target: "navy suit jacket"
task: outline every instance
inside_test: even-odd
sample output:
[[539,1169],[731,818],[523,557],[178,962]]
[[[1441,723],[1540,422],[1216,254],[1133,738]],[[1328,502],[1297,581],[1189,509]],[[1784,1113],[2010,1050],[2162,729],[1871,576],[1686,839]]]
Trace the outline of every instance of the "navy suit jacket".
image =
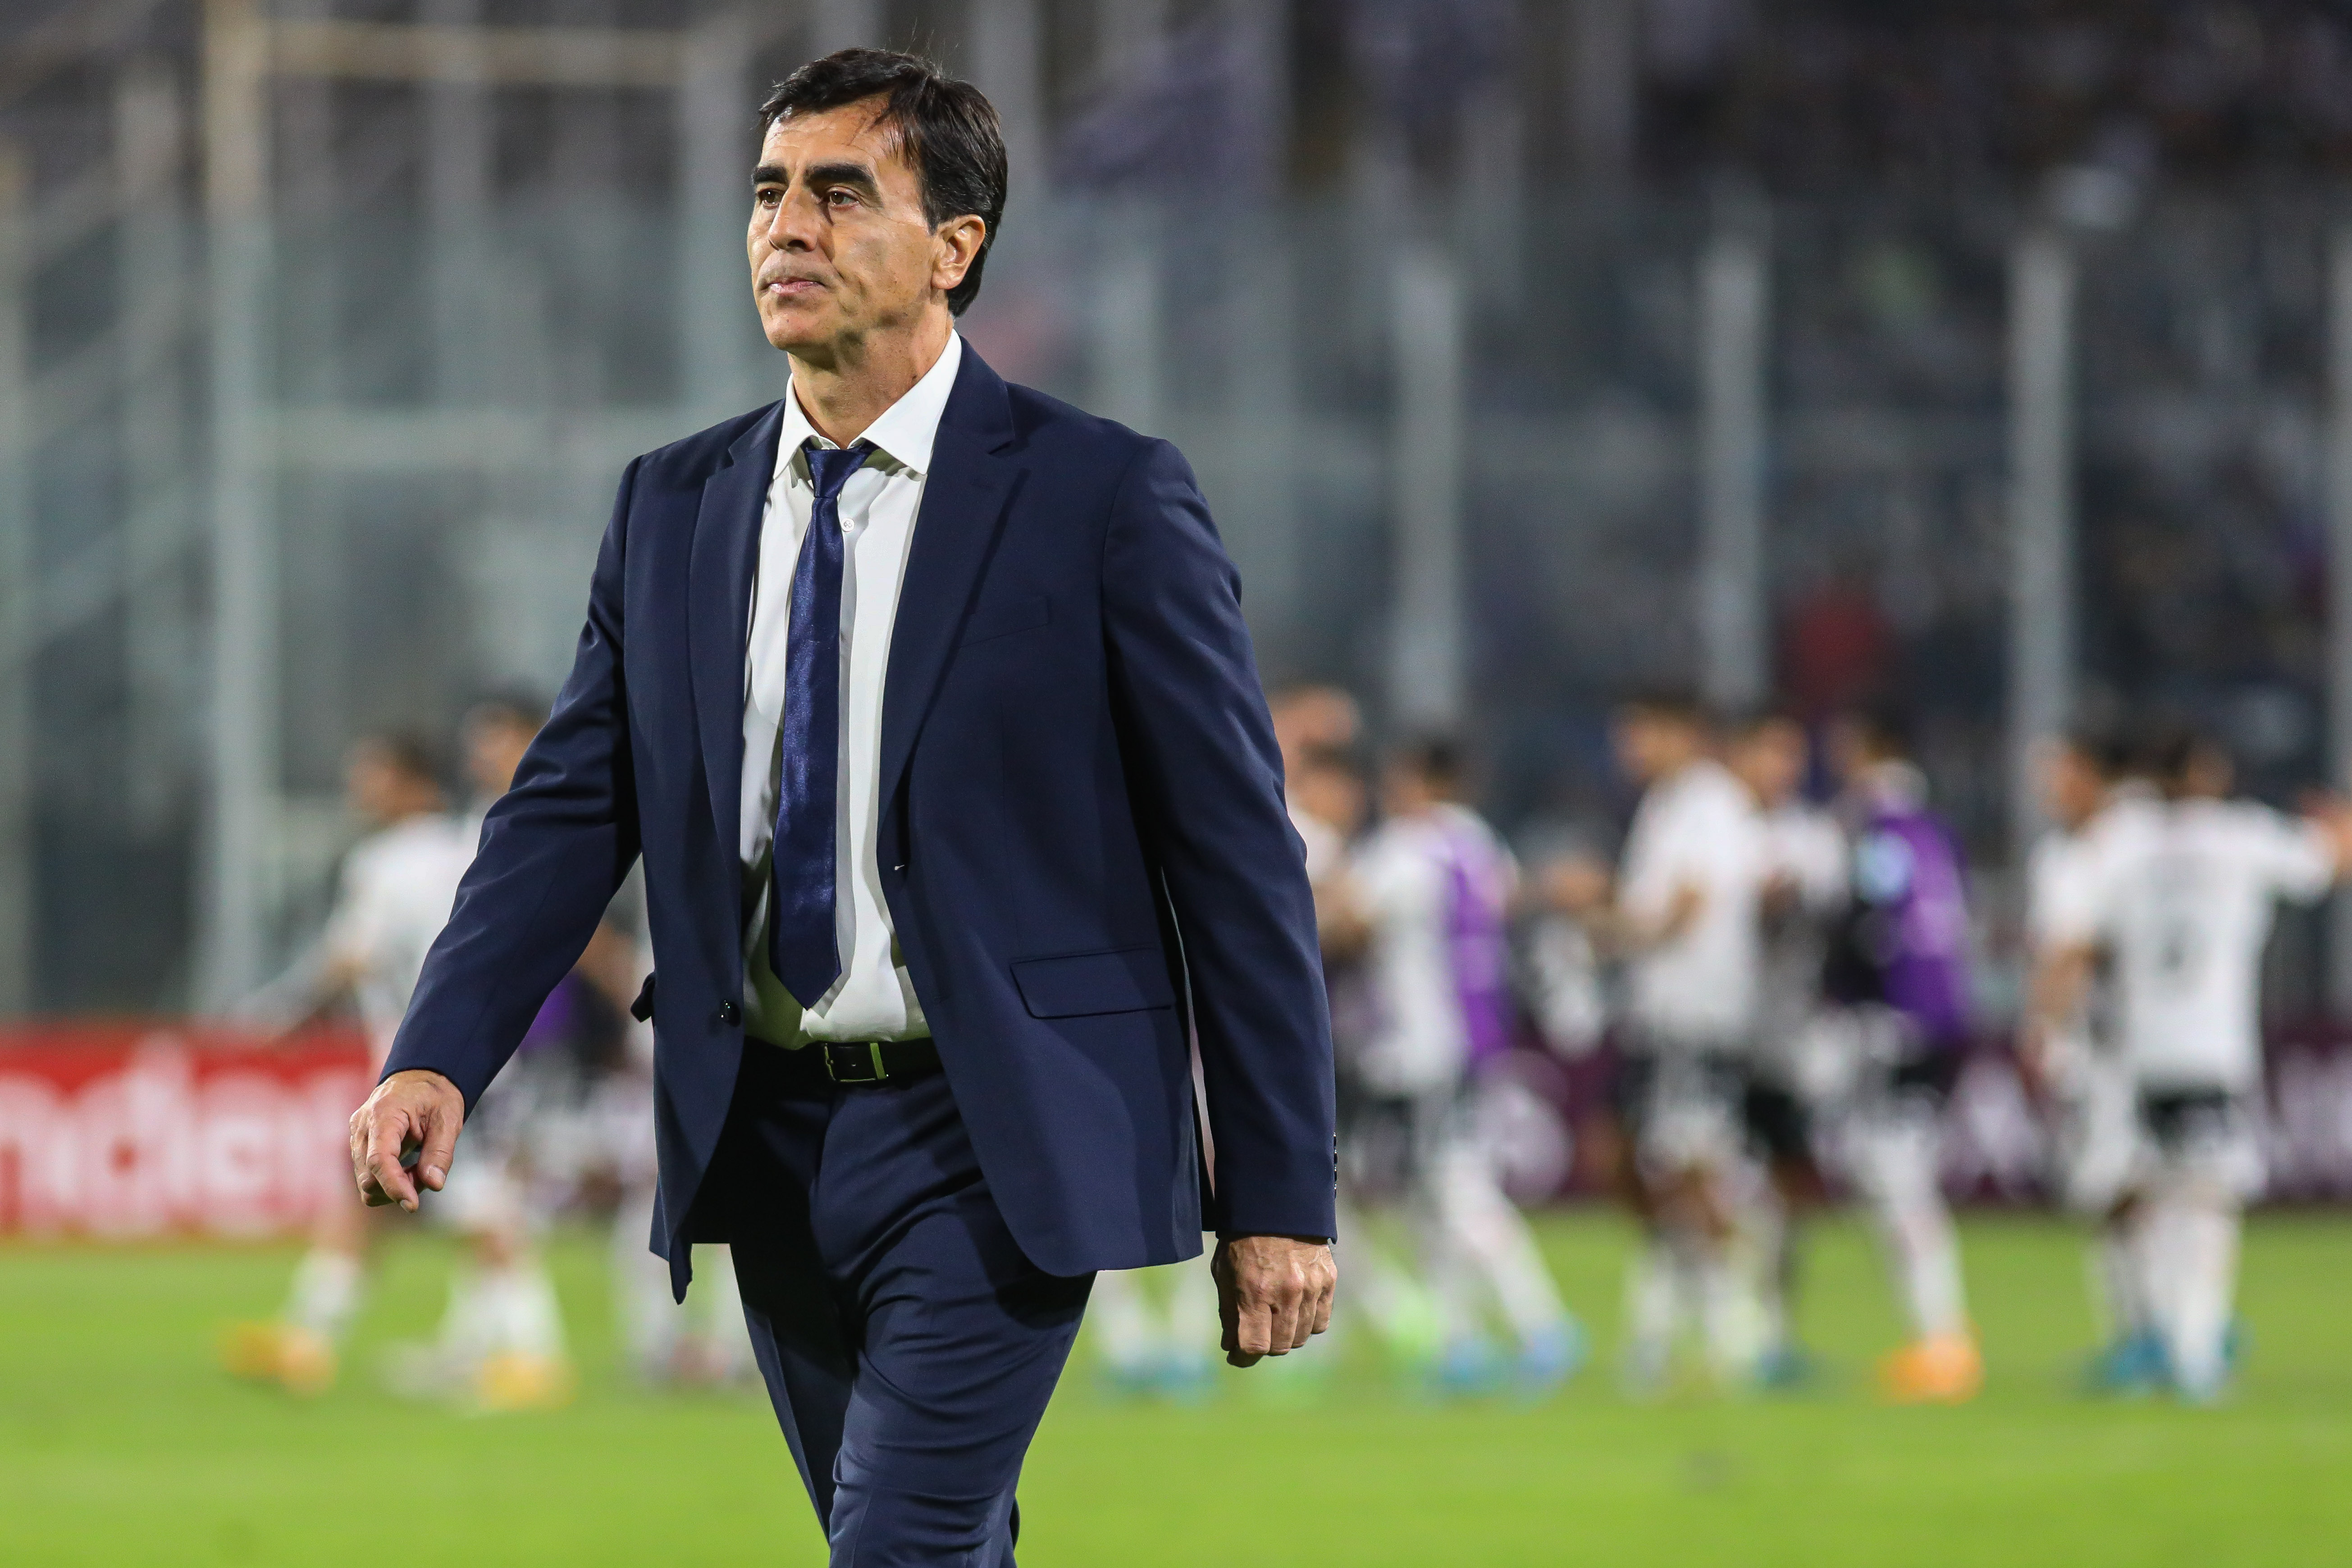
[[[1002,380],[968,346],[936,439],[894,626],[882,717],[880,865],[899,945],[987,1180],[1015,1238],[1034,1265],[1056,1275],[1165,1263],[1198,1254],[1202,1232],[1334,1234],[1333,1076],[1313,908],[1232,567],[1187,465],[1174,448]],[[747,609],[782,409],[779,402],[631,462],[602,543],[573,669],[509,794],[492,808],[448,925],[432,949],[384,1071],[430,1068],[477,1100],[584,945],[631,864],[643,856],[657,980],[653,1001],[661,1194],[653,1239],[683,1291],[690,1242],[724,1239],[726,1203],[701,1193],[744,1052],[739,836]],[[1198,1042],[1213,1168],[1204,1182],[1188,1030]]]

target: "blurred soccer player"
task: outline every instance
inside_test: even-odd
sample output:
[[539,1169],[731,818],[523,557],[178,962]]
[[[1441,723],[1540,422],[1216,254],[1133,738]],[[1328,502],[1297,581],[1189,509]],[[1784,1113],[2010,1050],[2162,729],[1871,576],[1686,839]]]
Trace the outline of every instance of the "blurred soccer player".
[[1367,972],[1372,1012],[1356,1068],[1369,1091],[1402,1104],[1408,1123],[1408,1205],[1419,1245],[1423,1277],[1435,1296],[1446,1341],[1438,1384],[1448,1392],[1483,1392],[1502,1372],[1481,1330],[1488,1306],[1497,1310],[1517,1343],[1508,1376],[1522,1394],[1539,1397],[1570,1375],[1586,1354],[1584,1334],[1564,1307],[1528,1226],[1499,1184],[1489,1151],[1476,1142],[1471,1114],[1476,1071],[1508,1050],[1510,1024],[1508,921],[1518,878],[1515,862],[1486,822],[1461,802],[1459,756],[1450,742],[1427,741],[1402,747],[1387,763],[1382,780],[1383,819],[1356,855],[1349,877],[1367,933]]
[[2154,787],[2124,765],[2116,749],[2084,732],[2052,738],[2039,751],[2041,802],[2052,826],[2033,847],[2028,858],[2026,927],[2031,967],[2027,1026],[2021,1036],[2022,1064],[2055,1111],[2059,1191],[2065,1206],[2095,1221],[2091,1271],[2107,1342],[2089,1368],[2088,1382],[2096,1390],[2122,1392],[2147,1386],[2161,1376],[2162,1359],[2131,1252],[2132,1168],[2137,1142],[2132,1071],[2113,1029],[2114,1018],[2085,976],[2074,973],[2065,933],[2084,930],[2095,892],[2098,840],[2156,807]]
[[1664,1387],[1675,1339],[1686,1321],[1700,1328],[1713,1373],[1726,1383],[1748,1379],[1764,1348],[1763,1313],[1733,1257],[1740,1170],[1742,1064],[1757,1017],[1759,906],[1769,869],[1757,810],[1745,787],[1712,755],[1712,731],[1696,699],[1664,693],[1631,701],[1619,714],[1614,736],[1621,766],[1643,788],[1613,896],[1599,873],[1561,867],[1546,890],[1554,905],[1579,915],[1603,952],[1625,961],[1628,990],[1616,1100],[1623,1136],[1622,1192],[1648,1237],[1629,1279],[1629,1333],[1623,1373],[1629,1390],[1644,1395]]
[[[1205,1258],[1155,1268],[1100,1271],[1088,1302],[1087,1319],[1102,1358],[1104,1386],[1114,1396],[1163,1395],[1189,1404],[1213,1390],[1214,1286]],[[1268,695],[1269,712],[1284,763],[1286,799],[1292,822],[1305,844],[1309,880],[1318,884],[1318,923],[1333,917],[1339,907],[1331,879],[1345,864],[1347,839],[1354,826],[1339,826],[1309,804],[1319,795],[1313,774],[1357,743],[1361,712],[1353,696],[1338,687],[1308,683],[1284,688]],[[1315,1361],[1286,1363],[1277,1376],[1291,1376]],[[1329,807],[1328,786],[1319,792]]]
[[2076,1001],[2101,953],[2111,961],[2120,1037],[2132,1076],[2142,1142],[2130,1226],[2140,1293],[2161,1341],[2172,1385],[2186,1401],[2210,1404],[2227,1392],[2241,1212],[2265,1175],[2258,1136],[2260,963],[2278,900],[2314,901],[2342,878],[2352,858],[2352,813],[2333,801],[2302,822],[2254,803],[2229,800],[2226,759],[2184,736],[2157,761],[2165,799],[2100,833],[2087,898],[2053,937],[2064,950],[2055,1004]]
[[[1394,1369],[1416,1383],[1432,1375],[1444,1352],[1445,1326],[1431,1292],[1411,1265],[1382,1245],[1370,1221],[1397,1141],[1381,1136],[1410,1126],[1413,1109],[1367,1081],[1362,1057],[1379,1032],[1378,1000],[1368,951],[1372,932],[1352,874],[1351,851],[1369,817],[1368,789],[1339,740],[1353,745],[1353,728],[1325,730],[1313,748],[1303,749],[1287,787],[1292,818],[1306,845],[1332,1023],[1338,1080],[1340,1237],[1336,1249],[1346,1261],[1353,1289],[1335,1316],[1335,1328],[1352,1333],[1360,1324],[1373,1334]],[[1278,734],[1286,709],[1276,707]]]
[[1913,761],[1901,721],[1889,713],[1862,713],[1839,722],[1832,753],[1846,790],[1843,805],[1853,843],[1851,902],[1830,952],[1825,988],[1853,1023],[1862,1059],[1850,1112],[1852,1173],[1881,1232],[1912,1335],[1911,1342],[1885,1357],[1879,1369],[1883,1393],[1899,1402],[1960,1402],[1973,1397],[1982,1384],[1981,1356],[1967,1313],[1958,1237],[1939,1181],[1942,1112],[1961,1066],[1968,1028],[1969,918],[1958,856],[1948,831],[1927,807],[1926,777]]
[[1810,757],[1810,739],[1801,723],[1768,713],[1739,727],[1727,760],[1758,807],[1766,858],[1759,1017],[1742,1095],[1742,1116],[1749,1145],[1765,1165],[1771,1185],[1766,1201],[1748,1207],[1757,1227],[1768,1342],[1757,1373],[1767,1386],[1790,1386],[1807,1380],[1812,1364],[1793,1333],[1801,1224],[1823,1197],[1807,1100],[1807,1049],[1822,1015],[1821,978],[1829,925],[1843,910],[1847,898],[1847,841],[1834,816],[1806,800],[1802,788]]
[[1339,686],[1303,682],[1278,689],[1269,697],[1269,712],[1284,765],[1286,787],[1295,801],[1297,782],[1314,763],[1345,758],[1358,745],[1361,729],[1361,708],[1353,695]]
[[[365,1032],[373,1072],[382,1067],[429,947],[447,919],[472,847],[466,826],[448,815],[428,747],[413,736],[387,731],[357,741],[345,757],[345,792],[350,808],[373,830],[346,856],[318,962],[273,986],[280,1013],[290,1022],[315,1015],[344,994],[355,1000]],[[310,1248],[298,1267],[288,1301],[276,1321],[236,1326],[225,1348],[225,1360],[236,1375],[275,1382],[299,1394],[323,1392],[336,1378],[341,1344],[362,1300],[372,1229],[366,1210],[339,1193],[319,1211]]]
[[695,1248],[696,1272],[706,1287],[683,1303],[674,1300],[667,1266],[646,1247],[658,1203],[653,1031],[638,997],[653,965],[646,932],[642,877],[632,874],[578,967],[605,996],[630,998],[619,1052],[589,1089],[582,1112],[583,1146],[603,1152],[599,1173],[619,1188],[610,1231],[610,1263],[615,1314],[628,1366],[640,1383],[656,1388],[709,1387],[751,1381],[758,1374],[730,1248],[708,1243]]
[[[562,1094],[563,1033],[576,1026],[577,997],[566,990],[583,984],[575,972],[550,997],[522,1047],[469,1118],[470,1158],[453,1166],[441,1215],[466,1236],[468,1256],[452,1277],[447,1308],[434,1343],[395,1347],[389,1369],[395,1387],[413,1395],[459,1399],[487,1409],[521,1409],[558,1405],[568,1397],[574,1379],[556,1291],[536,1243],[531,1168],[535,1135],[551,1103]],[[478,844],[489,806],[508,791],[542,715],[520,700],[499,697],[469,709],[461,725],[464,768],[472,793],[466,821],[468,844]]]

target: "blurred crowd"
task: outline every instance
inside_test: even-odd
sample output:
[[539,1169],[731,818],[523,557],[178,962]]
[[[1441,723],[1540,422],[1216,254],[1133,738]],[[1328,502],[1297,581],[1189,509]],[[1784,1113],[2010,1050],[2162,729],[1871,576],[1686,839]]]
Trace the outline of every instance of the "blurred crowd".
[[1643,147],[1653,173],[1673,175],[1744,165],[1781,190],[1808,191],[1923,184],[2005,183],[2013,173],[2091,162],[2131,177],[2229,178],[2253,165],[2325,173],[2352,163],[2352,21],[2334,8],[2281,0],[2218,5],[2200,0],[2088,0],[1991,6],[1940,0],[1878,7],[1821,0],[1664,0],[1648,6]]

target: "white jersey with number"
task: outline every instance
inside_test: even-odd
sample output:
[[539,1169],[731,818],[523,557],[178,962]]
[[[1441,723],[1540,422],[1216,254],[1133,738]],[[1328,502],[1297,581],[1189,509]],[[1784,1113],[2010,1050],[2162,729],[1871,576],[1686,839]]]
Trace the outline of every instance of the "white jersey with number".
[[421,973],[427,951],[449,920],[458,883],[473,857],[477,838],[468,823],[439,813],[415,816],[364,839],[349,853],[342,867],[337,900],[324,938],[331,957],[353,967],[359,1008],[372,1047],[379,1059],[386,1055]]
[[2334,847],[2323,830],[2250,802],[2187,801],[2113,812],[2095,834],[2091,890],[2082,910],[2059,911],[2059,940],[2100,942],[2111,954],[2118,1012],[2118,1036],[2135,1078],[2143,1087],[2250,1089],[2260,1077],[2259,970],[2278,900],[2316,900],[2335,877]]
[[1729,1049],[1744,1047],[1756,1024],[1759,974],[1761,893],[1771,869],[1760,815],[1747,789],[1720,764],[1702,760],[1651,787],[1637,811],[1624,851],[1619,903],[1636,921],[1652,924],[1667,919],[1685,888],[1698,894],[1697,912],[1679,934],[1638,954],[1628,965],[1628,1009],[1644,1045]]

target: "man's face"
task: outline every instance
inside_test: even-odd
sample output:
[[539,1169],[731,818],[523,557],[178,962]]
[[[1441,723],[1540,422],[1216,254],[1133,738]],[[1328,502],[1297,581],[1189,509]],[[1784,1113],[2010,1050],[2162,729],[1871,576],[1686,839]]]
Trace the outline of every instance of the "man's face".
[[1635,782],[1647,784],[1671,775],[1700,756],[1704,740],[1697,727],[1677,715],[1633,708],[1621,715],[1615,727],[1614,743],[1620,764]]
[[1344,835],[1351,836],[1362,823],[1365,806],[1365,789],[1355,774],[1343,768],[1326,765],[1312,765],[1303,769],[1292,785],[1300,808],[1309,816]]
[[878,97],[831,110],[789,115],[769,128],[754,175],[754,205],[747,238],[758,311],[770,343],[814,364],[828,364],[867,334],[909,327],[940,291],[959,284],[977,250],[982,225],[976,217],[953,218],[935,232],[926,218],[919,183],[895,128],[878,121],[885,101]]
[[2040,758],[2041,792],[2044,809],[2051,818],[2068,829],[2078,827],[2096,815],[2106,793],[2105,783],[2091,760],[2071,743],[2053,742],[2046,746]]
[[466,736],[466,764],[468,781],[482,797],[496,798],[508,791],[535,731],[498,716],[484,716],[468,724]]
[[1793,797],[1803,780],[1807,758],[1806,733],[1797,725],[1774,721],[1759,725],[1743,737],[1734,757],[1735,769],[1759,800],[1768,805],[1777,805]]
[[432,809],[437,802],[437,791],[430,782],[414,777],[382,746],[363,742],[347,752],[344,770],[346,800],[350,807],[364,820],[377,826],[390,826],[417,813]]

